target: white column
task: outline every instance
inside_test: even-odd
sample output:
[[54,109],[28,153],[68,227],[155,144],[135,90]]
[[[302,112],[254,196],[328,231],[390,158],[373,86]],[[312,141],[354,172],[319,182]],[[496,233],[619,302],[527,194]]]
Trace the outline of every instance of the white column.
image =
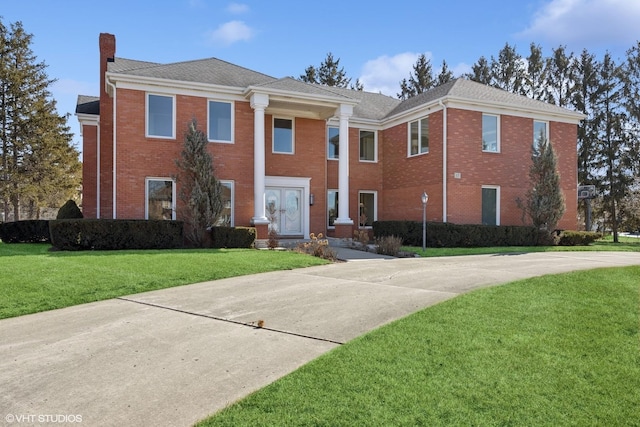
[[265,214],[265,113],[265,109],[269,103],[269,97],[265,94],[253,94],[250,100],[250,104],[254,111],[254,216],[252,220],[253,225],[270,223]]
[[335,221],[335,224],[353,225],[353,220],[349,218],[349,119],[353,113],[353,106],[342,104],[338,110],[339,122],[339,158],[338,197],[338,216]]

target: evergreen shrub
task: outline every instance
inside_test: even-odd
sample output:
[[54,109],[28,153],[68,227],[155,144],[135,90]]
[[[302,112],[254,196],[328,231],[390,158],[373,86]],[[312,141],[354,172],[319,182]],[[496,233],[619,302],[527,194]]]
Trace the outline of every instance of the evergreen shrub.
[[255,227],[236,227],[216,226],[211,228],[211,247],[216,248],[253,248],[256,237],[257,233]]
[[0,240],[5,243],[50,243],[49,221],[45,220],[23,220],[20,221],[0,223]]
[[68,200],[59,210],[57,214],[56,219],[76,219],[83,218],[83,214],[77,205],[74,200]]

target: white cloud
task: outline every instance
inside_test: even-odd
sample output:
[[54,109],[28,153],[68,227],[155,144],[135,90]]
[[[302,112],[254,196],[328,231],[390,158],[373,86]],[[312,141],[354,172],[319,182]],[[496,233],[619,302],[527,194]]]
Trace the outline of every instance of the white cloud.
[[229,45],[239,41],[249,41],[254,35],[254,30],[248,26],[242,21],[235,21],[235,20],[223,24],[215,30],[210,32],[208,35],[209,40],[217,44]]
[[640,38],[640,1],[634,0],[552,0],[536,12],[530,26],[517,35],[530,40],[544,39],[555,44],[564,44],[581,43],[583,48],[588,43],[631,43]]
[[[394,97],[400,92],[400,81],[409,77],[418,58],[420,53],[405,52],[391,56],[384,55],[372,60],[367,61],[363,66],[359,79],[364,86],[364,90],[371,92],[379,92],[386,95]],[[425,53],[427,58],[431,59],[431,53]]]
[[227,10],[229,13],[236,14],[243,14],[248,12],[249,10],[249,6],[245,4],[235,3],[231,3],[227,6]]

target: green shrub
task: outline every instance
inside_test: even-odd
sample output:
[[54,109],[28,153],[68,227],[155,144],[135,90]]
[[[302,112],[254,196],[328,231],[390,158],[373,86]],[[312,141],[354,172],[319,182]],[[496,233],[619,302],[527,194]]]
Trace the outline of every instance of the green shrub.
[[22,221],[0,223],[0,239],[5,243],[50,243],[49,221],[45,220],[24,220]]
[[135,249],[165,249],[180,248],[184,246],[183,231],[183,223],[179,221],[151,220],[73,219],[50,221],[51,242],[54,247],[60,250],[112,250]]
[[59,210],[56,219],[79,219],[84,217],[81,211],[73,200],[68,200]]
[[[480,247],[503,246],[533,246],[537,244],[538,238],[538,231],[533,227],[511,226],[491,226],[471,224],[462,225],[458,224],[428,222],[427,227],[427,247]],[[422,246],[423,223],[418,221],[375,221],[373,225],[374,237],[379,238],[385,236],[398,236],[402,238],[406,246]]]
[[250,248],[254,246],[257,233],[255,227],[230,227],[220,226],[218,227],[211,227],[210,233],[211,235],[211,247],[216,248]]
[[563,246],[585,246],[589,245],[602,237],[600,233],[593,232],[579,231],[564,231],[560,233],[558,245]]

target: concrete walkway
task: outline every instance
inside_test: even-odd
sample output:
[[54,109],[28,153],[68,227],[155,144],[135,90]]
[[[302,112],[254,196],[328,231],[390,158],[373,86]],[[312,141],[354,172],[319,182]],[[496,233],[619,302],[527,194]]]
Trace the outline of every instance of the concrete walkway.
[[[317,267],[247,276],[179,287],[30,315],[0,321],[0,389],[0,420],[11,425],[50,425],[34,417],[57,417],[55,425],[123,426],[158,425],[187,426],[262,387],[337,346],[388,322],[473,289],[544,274],[613,266],[640,265],[640,253],[587,252],[515,254],[436,258],[387,259],[363,259]],[[339,250],[341,258],[379,257]],[[32,421],[18,424],[18,417]]]

